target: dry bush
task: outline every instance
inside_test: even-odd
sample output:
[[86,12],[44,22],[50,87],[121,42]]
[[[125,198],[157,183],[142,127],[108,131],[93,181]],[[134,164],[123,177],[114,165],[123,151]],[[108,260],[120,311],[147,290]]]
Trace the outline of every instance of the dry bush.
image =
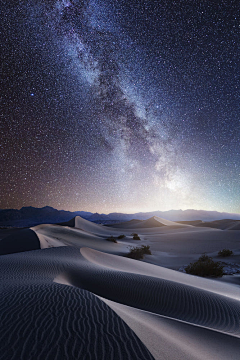
[[152,254],[150,250],[150,246],[148,245],[143,245],[140,247],[130,247],[130,251],[126,256],[130,258],[138,260],[143,258],[145,254],[151,255]]
[[225,257],[227,257],[233,255],[233,251],[232,251],[228,249],[224,249],[218,252],[218,256]]
[[111,236],[105,240],[110,241],[116,243],[117,243],[117,240],[112,236]]
[[209,276],[210,277],[222,277],[223,275],[223,266],[218,262],[213,261],[213,259],[204,254],[196,261],[197,262],[191,263],[185,268],[186,273],[199,276],[205,277]]
[[131,236],[133,236],[133,240],[140,240],[140,238],[137,233],[132,233]]

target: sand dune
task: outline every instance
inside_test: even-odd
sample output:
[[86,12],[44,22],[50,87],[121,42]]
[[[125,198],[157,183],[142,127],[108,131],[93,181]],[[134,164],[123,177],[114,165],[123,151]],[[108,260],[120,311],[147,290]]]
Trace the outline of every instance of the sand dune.
[[210,291],[214,293],[230,297],[237,300],[240,300],[240,288],[239,291],[234,287],[228,284],[219,283],[219,282],[212,279],[208,279],[194,276],[179,272],[169,269],[138,261],[132,261],[131,259],[122,257],[118,257],[91,249],[87,248],[81,248],[80,251],[84,258],[90,262],[105,268],[125,272],[144,275],[166,280],[171,281],[185,285],[189,285],[206,291]]
[[38,236],[36,236],[35,232],[30,229],[24,229],[15,232],[8,236],[4,238],[0,241],[0,255],[6,255],[6,254],[22,252],[32,250],[40,249],[40,242]]
[[[133,273],[114,270],[99,266],[88,264],[87,268],[82,263],[79,268],[71,269],[65,273],[66,278],[69,283],[76,287],[83,288],[100,296],[116,302],[140,309],[203,326],[240,337],[240,301],[230,296],[220,295],[216,292],[208,290],[200,289],[194,286],[188,285],[171,280],[167,280],[150,276]],[[220,283],[217,284],[221,287]]]
[[[152,219],[166,226],[176,226],[180,227],[178,226],[181,225],[183,227],[189,226],[189,225],[184,224],[179,224],[175,222],[168,220],[155,216]],[[147,219],[146,221],[148,221]]]
[[110,224],[105,225],[105,226],[113,228],[121,228],[126,229],[134,227],[133,225],[135,225],[140,223],[144,220],[133,219],[128,221],[118,223]]
[[69,247],[61,247],[3,256],[0,263],[1,273],[4,278],[4,284],[1,284],[1,295],[0,299],[1,319],[0,335],[1,339],[1,360],[18,359],[130,359],[153,359],[147,349],[128,326],[123,322],[121,318],[93,294],[83,289],[57,284],[53,282],[55,276],[70,267],[74,267],[74,263],[79,261],[79,250]]
[[75,219],[75,227],[91,233],[93,234],[100,235],[109,236],[107,235],[112,234],[112,229],[109,229],[109,228],[102,225],[93,223],[78,216]]
[[210,222],[205,222],[199,225],[199,226],[210,227],[219,229],[224,230],[240,230],[240,221],[238,220],[227,219],[223,219],[223,220],[214,221]]
[[239,221],[237,222],[236,222],[230,225],[228,229],[229,230],[240,230],[240,221]]
[[85,224],[88,220],[81,219],[83,220],[82,225],[87,230],[83,230],[79,228],[64,227],[56,225],[40,225],[32,228],[39,238],[42,250],[44,248],[60,246],[74,246],[78,248],[87,246],[101,251],[104,251],[115,254],[126,253],[128,252],[127,248],[128,244],[123,243],[119,241],[117,244],[105,240],[113,234],[118,235],[122,234],[118,230],[114,231],[111,229],[106,228],[101,225],[93,224],[95,223]]
[[[162,219],[153,218],[145,223],[153,225],[152,229],[147,226],[137,228],[140,222],[134,222],[135,228],[111,228],[98,225],[77,217],[75,221],[75,227],[52,225],[40,225],[16,238],[16,232],[10,241],[0,244],[0,250],[7,244],[6,251],[14,248],[17,252],[17,242],[22,245],[18,248],[28,251],[0,256],[0,292],[1,325],[0,330],[2,342],[1,359],[137,359],[168,359],[172,360],[185,359],[239,359],[240,333],[240,289],[238,285],[193,276],[172,270],[177,263],[193,258],[205,250],[214,253],[221,245],[230,244],[235,250],[239,249],[239,232],[188,226],[178,226]],[[153,255],[147,255],[144,261],[134,260],[121,256],[128,252],[128,245],[150,244]],[[117,244],[105,240],[107,236],[125,234],[126,238],[119,240]],[[134,241],[130,235],[134,229],[139,233],[141,241]],[[170,268],[159,266],[165,260]],[[36,241],[30,246],[32,235]],[[39,249],[29,251],[37,244]],[[160,226],[153,226],[160,221]]]
[[160,218],[160,217],[155,216],[149,219],[140,221],[138,220],[134,220],[128,221],[124,223],[110,225],[115,228],[130,229],[134,229],[151,228],[167,226],[171,226],[175,228],[191,226],[186,224],[182,224],[168,220]]
[[101,298],[104,302],[116,312],[136,334],[139,338],[150,350],[155,359],[173,359],[196,360],[208,359],[215,360],[237,359],[239,356],[239,340],[238,338],[204,328],[166,317],[141,310]]

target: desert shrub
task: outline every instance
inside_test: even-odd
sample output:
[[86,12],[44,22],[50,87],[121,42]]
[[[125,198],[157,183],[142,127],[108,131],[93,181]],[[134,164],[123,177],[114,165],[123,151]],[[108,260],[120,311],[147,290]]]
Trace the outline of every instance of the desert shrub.
[[134,233],[131,235],[133,236],[133,240],[140,240],[140,236],[139,238],[138,234]]
[[222,277],[223,275],[223,266],[218,262],[213,261],[213,259],[205,254],[203,254],[196,262],[192,263],[189,264],[185,269],[186,273],[190,274],[204,277],[208,276],[213,277]]
[[150,245],[143,245],[140,247],[130,247],[130,251],[126,256],[130,258],[138,260],[143,258],[145,254],[151,255]]
[[119,234],[118,239],[122,239],[125,238],[125,235],[120,235]]
[[218,252],[218,254],[219,256],[224,257],[230,256],[233,255],[233,251],[232,251],[228,249],[224,249]]
[[111,236],[105,240],[110,241],[116,243],[117,243],[117,240],[112,236]]
[[208,254],[207,256],[206,253],[202,254],[199,258],[198,261],[207,261],[209,258]]

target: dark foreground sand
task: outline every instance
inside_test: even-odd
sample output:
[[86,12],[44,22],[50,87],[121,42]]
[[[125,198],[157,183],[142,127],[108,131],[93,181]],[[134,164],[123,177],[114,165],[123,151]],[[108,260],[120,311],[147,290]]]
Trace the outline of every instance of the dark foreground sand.
[[[136,244],[130,235],[133,230],[121,228],[111,229],[77,218],[75,222],[75,228],[71,228],[52,225],[41,225],[32,229],[38,239],[41,249],[19,252],[0,256],[0,320],[1,348],[0,359],[124,359],[175,359],[217,359],[239,359],[240,339],[240,289],[238,285],[192,276],[146,262],[129,259],[122,256],[128,251],[128,245]],[[141,239],[137,244],[150,244],[153,251],[151,262],[158,264],[164,257],[175,266],[177,254],[184,260],[183,252],[189,258],[197,256],[210,241],[209,250],[213,252],[217,249],[217,231],[220,235],[221,246],[224,242],[222,230],[182,227],[169,224],[153,228],[138,228]],[[19,251],[18,241],[28,246],[31,237],[33,246],[37,246],[31,230],[17,240],[16,233],[13,238],[8,239],[11,249]],[[116,244],[106,241],[107,236],[124,234],[126,238]],[[236,251],[240,241],[235,235],[231,235],[230,242]],[[226,235],[225,241],[229,241],[230,236]],[[3,248],[6,249],[6,237]],[[149,262],[150,255],[145,259]]]

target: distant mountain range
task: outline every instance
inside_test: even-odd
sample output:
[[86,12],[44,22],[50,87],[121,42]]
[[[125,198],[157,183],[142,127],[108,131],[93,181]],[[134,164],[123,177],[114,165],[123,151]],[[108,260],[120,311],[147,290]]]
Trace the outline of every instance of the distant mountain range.
[[87,212],[81,211],[73,212],[61,210],[58,210],[48,206],[41,208],[36,208],[31,206],[29,207],[23,207],[19,210],[15,209],[8,209],[0,211],[0,227],[25,227],[34,226],[39,224],[48,223],[50,224],[64,222],[69,220],[76,216],[80,216],[86,219],[93,214],[91,212]]
[[142,212],[131,214],[117,213],[103,214],[80,211],[73,212],[61,210],[58,210],[48,206],[41,208],[36,208],[31,206],[29,207],[23,207],[19,210],[13,209],[0,210],[0,227],[27,227],[45,223],[60,223],[68,221],[76,216],[80,216],[83,218],[93,222],[106,224],[110,224],[133,220],[131,219],[145,220],[155,216],[168,220],[175,221],[192,221],[199,220],[208,222],[212,221],[225,219],[240,220],[240,214],[228,213],[223,213],[215,211],[195,210],[191,209],[187,210],[153,211],[154,212]]
[[131,214],[118,213],[102,214],[94,213],[87,219],[95,222],[111,220],[120,221],[128,221],[133,219],[144,220],[148,219],[155,216],[168,220],[173,221],[194,221],[199,220],[206,221],[210,221],[226,219],[240,220],[240,214],[213,211],[199,210],[190,209],[186,210],[178,210],[160,211],[146,212],[142,212]]

